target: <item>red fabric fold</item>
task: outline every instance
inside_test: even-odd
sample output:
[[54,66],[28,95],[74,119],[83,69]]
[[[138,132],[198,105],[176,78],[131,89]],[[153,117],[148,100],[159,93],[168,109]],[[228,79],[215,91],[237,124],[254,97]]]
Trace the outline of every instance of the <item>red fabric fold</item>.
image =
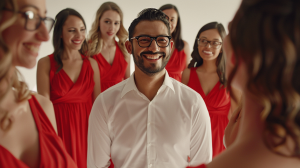
[[186,57],[187,57],[184,51],[185,50],[177,51],[179,50],[175,48],[175,49],[170,59],[165,68],[168,72],[169,76],[175,79],[180,82],[181,82],[182,73],[186,67]]
[[86,57],[82,55],[83,62],[80,74],[75,84],[69,77],[63,69],[56,73],[57,65],[54,59],[54,55],[50,55],[51,68],[50,75],[50,98],[54,106],[58,132],[58,134],[62,139],[65,146],[68,152],[80,168],[87,167],[87,142],[88,120],[89,116],[92,106],[92,99],[93,91],[95,83],[93,78],[94,74],[93,70],[89,61]]
[[223,87],[220,82],[217,83],[210,92],[206,95],[205,94],[201,86],[201,84],[196,71],[197,68],[191,68],[189,82],[188,81],[188,86],[190,87],[200,94],[204,100],[206,104],[211,119],[212,135],[213,157],[214,157],[223,151],[225,148],[223,144],[223,138],[225,129],[229,121],[228,118],[228,114],[231,106],[229,93],[225,90],[227,89]]
[[124,78],[128,64],[124,58],[124,56],[122,52],[119,47],[117,42],[114,43],[116,43],[116,47],[115,56],[112,65],[110,65],[102,55],[101,53],[98,54],[93,56],[93,58],[97,61],[100,73],[101,91],[102,92],[109,88],[110,87],[122,81]]
[[[53,168],[51,167],[60,168],[75,168],[77,167],[75,163],[66,151],[61,139],[57,135],[51,123],[39,103],[33,95],[29,102],[29,104],[35,121],[39,136],[40,156],[40,167],[47,168],[45,167]],[[13,156],[10,152],[0,145],[0,167],[3,168],[30,168],[21,161]]]

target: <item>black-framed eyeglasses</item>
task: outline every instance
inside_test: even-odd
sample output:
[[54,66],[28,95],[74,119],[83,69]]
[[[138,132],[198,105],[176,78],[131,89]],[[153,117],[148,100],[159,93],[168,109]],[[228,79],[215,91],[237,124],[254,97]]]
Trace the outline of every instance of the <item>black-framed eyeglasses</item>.
[[[28,10],[24,12],[18,11],[15,12],[22,14],[25,18],[25,23],[24,28],[29,31],[33,31],[38,29],[41,24],[42,20],[44,22],[46,29],[47,27],[48,32],[50,32],[55,22],[55,20],[49,17],[45,17],[43,18],[38,14],[37,14],[30,10]],[[6,8],[3,8],[3,10],[14,12],[14,10]]]
[[146,48],[150,46],[154,38],[154,41],[155,39],[157,45],[162,48],[168,47],[168,46],[170,43],[170,41],[172,37],[170,36],[166,36],[162,35],[155,37],[153,37],[145,35],[141,35],[141,36],[132,37],[131,40],[133,39],[137,39],[138,45],[143,48]]
[[207,39],[203,38],[199,38],[197,39],[198,45],[198,46],[202,46],[203,47],[207,46],[207,44],[210,44],[211,47],[217,49],[221,47],[222,43],[223,42],[215,41],[208,41]]

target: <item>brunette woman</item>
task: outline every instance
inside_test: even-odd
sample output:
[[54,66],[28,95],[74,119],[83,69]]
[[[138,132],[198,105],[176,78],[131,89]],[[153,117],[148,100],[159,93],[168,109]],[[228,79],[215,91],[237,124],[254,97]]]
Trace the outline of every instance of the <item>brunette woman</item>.
[[86,25],[81,15],[73,9],[67,8],[58,13],[56,16],[56,22],[54,28],[53,37],[54,53],[41,59],[38,64],[37,73],[37,86],[38,92],[51,100],[53,104],[57,123],[58,134],[62,139],[67,150],[78,166],[82,168],[87,167],[86,161],[87,155],[87,138],[88,120],[93,102],[100,92],[99,70],[96,61],[84,55],[87,51],[88,45],[85,38],[86,32]]
[[163,11],[169,18],[171,35],[174,43],[174,47],[172,48],[172,52],[171,57],[168,63],[165,68],[168,72],[169,76],[181,82],[182,73],[189,63],[191,58],[190,53],[190,51],[188,43],[182,39],[181,34],[181,21],[180,17],[179,12],[176,6],[171,4],[162,5],[159,9]]
[[[225,30],[222,24],[216,22],[212,22],[203,26],[199,31],[196,37],[192,54],[192,59],[187,69],[183,73],[182,79],[182,83],[187,85],[196,91],[201,95],[205,102],[209,112],[211,120],[212,133],[213,157],[217,155],[225,149],[223,142],[224,130],[228,123],[228,117],[231,107],[231,103],[230,96],[225,87],[225,60],[224,55],[222,49],[222,43],[224,38],[226,34]],[[235,109],[235,105],[236,104],[232,103],[232,109]]]

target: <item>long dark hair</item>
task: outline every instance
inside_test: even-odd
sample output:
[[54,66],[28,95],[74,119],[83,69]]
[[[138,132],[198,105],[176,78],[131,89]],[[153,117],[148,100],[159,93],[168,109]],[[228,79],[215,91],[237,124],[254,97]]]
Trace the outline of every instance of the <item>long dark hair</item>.
[[[195,39],[194,45],[193,47],[193,51],[191,55],[192,56],[192,60],[190,62],[188,66],[188,68],[194,67],[198,67],[202,65],[203,64],[203,60],[201,56],[199,55],[198,46],[198,39],[201,33],[207,30],[213,29],[217,29],[221,37],[222,41],[223,41],[226,35],[226,32],[224,26],[220,23],[216,22],[212,22],[203,26],[199,31]],[[226,81],[225,76],[225,58],[223,50],[223,48],[222,48],[217,58],[216,63],[217,69],[217,73],[219,77],[219,80],[221,84],[225,85]]]
[[173,40],[175,43],[175,48],[179,51],[181,51],[184,47],[184,43],[181,36],[181,22],[179,12],[176,6],[171,4],[166,4],[162,6],[158,9],[162,11],[165,10],[169,9],[173,9],[177,12],[178,18],[176,27],[174,31],[171,35]]
[[[80,18],[84,24],[85,28],[86,26],[86,24],[83,18],[80,14],[80,13],[75,10],[70,8],[67,8],[62,10],[56,15],[55,20],[55,22],[53,34],[53,38],[54,54],[54,58],[58,65],[56,73],[57,72],[58,72],[62,69],[63,65],[61,58],[62,54],[64,50],[63,39],[61,38],[62,34],[63,26],[69,15],[70,16],[71,15],[76,16]],[[80,50],[79,51],[81,54],[86,55],[86,53],[88,50],[88,45],[86,39],[85,39]]]
[[[246,64],[247,76],[247,89],[252,96],[262,104],[264,108],[261,114],[262,119],[265,123],[264,136],[263,138],[267,147],[275,153],[286,156],[287,154],[280,153],[276,150],[286,143],[289,137],[293,140],[295,146],[290,156],[300,158],[300,82],[299,78],[300,70],[300,26],[299,22],[300,16],[300,12],[299,8],[300,4],[300,0],[258,0],[254,1],[244,0],[238,10],[229,27],[229,36],[235,58],[235,66],[228,78],[228,89],[230,89],[230,84],[237,70],[240,60]],[[276,140],[269,137],[276,137]]]

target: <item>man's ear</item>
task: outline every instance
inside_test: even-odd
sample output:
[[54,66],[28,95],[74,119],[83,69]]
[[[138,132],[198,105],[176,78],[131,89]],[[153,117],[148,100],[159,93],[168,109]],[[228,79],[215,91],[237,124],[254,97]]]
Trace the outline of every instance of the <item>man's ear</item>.
[[132,54],[132,43],[130,41],[126,41],[125,43],[125,47],[126,47],[128,53],[131,54]]

